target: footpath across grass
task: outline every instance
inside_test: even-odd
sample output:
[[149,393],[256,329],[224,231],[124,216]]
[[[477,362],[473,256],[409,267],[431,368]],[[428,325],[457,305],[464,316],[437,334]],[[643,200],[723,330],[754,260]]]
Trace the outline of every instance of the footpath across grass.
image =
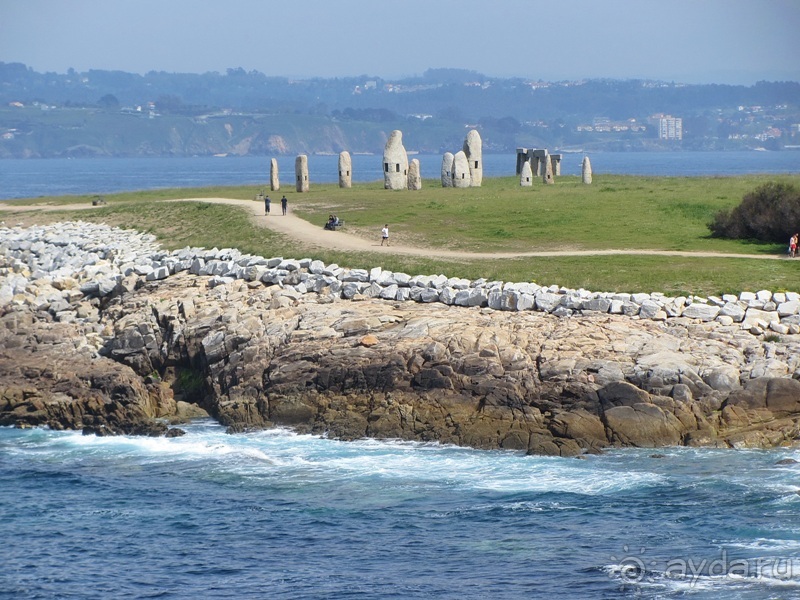
[[[220,205],[162,202],[173,198],[216,197],[254,199],[260,188],[252,186],[160,190],[106,195],[107,205],[83,211],[69,211],[69,203],[89,203],[94,196],[39,198],[12,203],[64,205],[64,211],[14,214],[0,210],[0,219],[10,224],[82,219],[153,232],[168,249],[186,246],[231,247],[266,256],[312,257],[350,267],[380,266],[397,271],[513,281],[532,281],[600,291],[651,292],[706,295],[762,289],[800,291],[800,260],[761,260],[741,258],[618,255],[593,257],[590,251],[603,249],[666,250],[785,256],[785,244],[765,244],[711,238],[707,225],[719,209],[735,207],[746,193],[771,180],[800,186],[800,175],[721,177],[651,177],[596,175],[592,185],[583,185],[578,177],[558,177],[554,185],[535,184],[523,189],[515,177],[484,179],[482,188],[442,188],[436,180],[426,180],[421,191],[384,191],[382,181],[341,189],[335,184],[313,185],[307,194],[286,188],[270,195],[278,208],[280,195],[286,194],[291,212],[321,227],[331,212],[346,220],[348,233],[374,239],[384,223],[389,223],[394,243],[431,249],[429,258],[393,255],[312,250],[252,223],[243,211]],[[521,252],[541,250],[572,250],[586,255],[562,257],[453,261],[437,258],[437,249],[477,252]]]

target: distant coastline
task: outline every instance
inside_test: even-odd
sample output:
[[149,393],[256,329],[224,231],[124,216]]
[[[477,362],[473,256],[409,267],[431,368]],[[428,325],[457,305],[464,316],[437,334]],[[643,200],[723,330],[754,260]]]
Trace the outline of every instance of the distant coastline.
[[[81,158],[65,159],[0,159],[0,200],[58,195],[87,195],[152,189],[201,187],[215,185],[253,185],[255,189],[269,185],[269,164],[271,156],[229,156],[222,157]],[[677,152],[588,152],[595,175],[614,174],[653,176],[731,176],[747,174],[800,174],[800,151],[777,152],[733,151],[697,152],[681,151]],[[353,182],[363,183],[383,180],[380,155],[353,152]],[[311,184],[335,183],[338,179],[338,154],[309,156]],[[486,152],[484,156],[484,173],[486,177],[514,177],[516,158],[515,154]],[[440,176],[441,154],[418,154],[424,179],[436,181]],[[582,153],[566,153],[561,165],[563,177],[580,175]],[[280,176],[285,181],[294,174],[294,155],[276,155]]]

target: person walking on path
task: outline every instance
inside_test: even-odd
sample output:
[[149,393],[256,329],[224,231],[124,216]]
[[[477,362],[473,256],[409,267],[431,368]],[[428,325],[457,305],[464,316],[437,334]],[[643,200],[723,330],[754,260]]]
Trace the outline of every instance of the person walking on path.
[[382,247],[385,243],[388,247],[389,245],[389,233],[388,224],[385,224],[381,231],[381,245]]
[[287,213],[288,201],[285,195],[282,196],[281,201],[282,214],[285,216]]
[[265,204],[265,215],[269,216],[270,212],[271,204],[271,200],[269,196],[265,196],[264,202]]
[[797,252],[798,243],[800,238],[800,234],[796,233],[790,238],[789,247],[789,252],[790,258],[794,258],[796,256]]

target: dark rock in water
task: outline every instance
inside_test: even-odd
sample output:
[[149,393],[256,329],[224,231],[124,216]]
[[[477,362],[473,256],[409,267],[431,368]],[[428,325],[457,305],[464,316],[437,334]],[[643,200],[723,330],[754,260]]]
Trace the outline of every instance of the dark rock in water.
[[787,458],[779,460],[774,464],[778,465],[787,465],[798,464],[798,461],[794,459],[790,458]]
[[114,433],[109,429],[103,426],[85,426],[82,430],[83,435],[93,435],[101,437],[114,435]]
[[129,427],[122,427],[121,429],[125,434],[132,435],[154,437],[166,436],[169,430],[167,425],[161,421],[147,420],[138,422]]
[[657,459],[661,459],[666,457],[666,455],[665,454],[655,453],[657,454],[652,454],[651,453],[650,458]]
[[182,429],[178,428],[169,428],[164,436],[168,438],[179,437],[186,435],[186,431]]

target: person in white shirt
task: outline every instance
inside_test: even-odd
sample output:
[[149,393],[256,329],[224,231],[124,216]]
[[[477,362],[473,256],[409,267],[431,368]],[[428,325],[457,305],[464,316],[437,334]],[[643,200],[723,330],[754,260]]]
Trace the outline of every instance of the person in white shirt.
[[388,224],[385,224],[381,231],[381,235],[382,239],[381,241],[381,245],[382,247],[385,243],[387,247],[388,245],[389,247],[389,233]]

